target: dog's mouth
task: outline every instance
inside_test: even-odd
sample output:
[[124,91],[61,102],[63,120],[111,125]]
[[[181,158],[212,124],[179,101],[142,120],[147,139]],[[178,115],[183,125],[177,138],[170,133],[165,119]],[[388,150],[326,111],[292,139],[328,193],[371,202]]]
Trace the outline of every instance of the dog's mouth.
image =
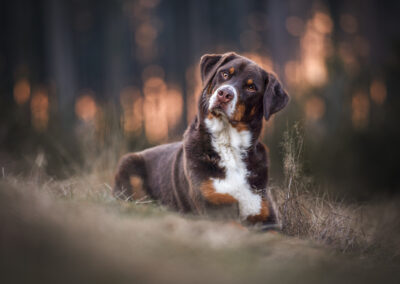
[[239,121],[233,119],[227,114],[225,110],[222,106],[219,105],[214,107],[210,110],[210,114],[214,117],[220,119],[225,122],[227,122],[234,126],[236,126],[237,125]]
[[212,108],[210,111],[211,114],[217,117],[223,116],[227,116],[227,115],[226,111],[223,105],[217,105],[213,107]]

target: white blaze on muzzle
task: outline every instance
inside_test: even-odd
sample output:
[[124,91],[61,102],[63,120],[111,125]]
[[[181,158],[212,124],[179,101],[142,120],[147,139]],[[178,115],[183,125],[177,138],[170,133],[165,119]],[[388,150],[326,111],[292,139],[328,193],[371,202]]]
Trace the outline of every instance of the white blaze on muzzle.
[[226,111],[226,115],[230,118],[233,114],[235,111],[236,106],[238,99],[238,94],[236,88],[230,85],[222,85],[214,91],[214,92],[210,98],[209,103],[209,111],[211,111],[218,103],[218,92],[222,90],[229,90],[233,93],[233,97],[231,101],[227,103]]

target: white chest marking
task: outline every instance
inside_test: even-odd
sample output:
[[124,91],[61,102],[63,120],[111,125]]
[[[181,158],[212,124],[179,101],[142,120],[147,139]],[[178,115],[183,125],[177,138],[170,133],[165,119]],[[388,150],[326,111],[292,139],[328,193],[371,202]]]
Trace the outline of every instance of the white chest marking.
[[261,210],[261,196],[252,192],[250,186],[247,181],[248,172],[245,164],[242,159],[245,157],[247,148],[249,148],[251,143],[251,133],[248,131],[243,131],[239,132],[228,123],[216,118],[209,119],[205,119],[205,123],[212,137],[211,142],[214,149],[217,152],[221,159],[218,165],[226,169],[226,175],[224,179],[213,179],[213,184],[216,192],[229,194],[238,200],[239,205],[240,215],[243,218],[253,215],[259,214]]

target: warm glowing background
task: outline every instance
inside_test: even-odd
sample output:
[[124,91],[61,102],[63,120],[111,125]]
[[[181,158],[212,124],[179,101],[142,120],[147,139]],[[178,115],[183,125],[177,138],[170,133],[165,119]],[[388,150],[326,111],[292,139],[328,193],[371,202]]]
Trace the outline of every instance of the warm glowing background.
[[307,167],[324,185],[341,192],[351,192],[362,198],[366,192],[394,192],[400,187],[397,175],[397,161],[400,157],[399,109],[398,85],[400,45],[397,21],[398,3],[387,1],[323,1],[309,0],[271,1],[215,1],[211,0],[193,1],[168,0],[72,1],[34,1],[16,0],[1,6],[0,45],[0,167],[12,167],[14,162],[39,152],[46,153],[48,172],[53,175],[64,175],[57,170],[59,165],[82,164],[80,142],[83,136],[90,134],[93,151],[102,151],[112,136],[127,142],[127,149],[136,150],[161,143],[178,140],[196,112],[196,101],[201,87],[198,66],[199,57],[205,53],[219,53],[233,50],[251,58],[267,69],[277,73],[293,98],[288,108],[266,125],[262,137],[271,149],[272,179],[279,179],[281,170],[280,143],[283,131],[297,120],[304,125]]

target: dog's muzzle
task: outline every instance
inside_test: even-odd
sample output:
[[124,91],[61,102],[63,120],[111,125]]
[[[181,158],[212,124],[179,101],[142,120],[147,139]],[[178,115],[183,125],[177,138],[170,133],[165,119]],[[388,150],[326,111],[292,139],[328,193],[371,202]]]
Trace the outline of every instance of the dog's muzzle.
[[236,89],[230,85],[223,85],[216,89],[210,98],[209,105],[209,111],[216,114],[226,114],[230,118],[233,114],[235,109],[238,96]]

